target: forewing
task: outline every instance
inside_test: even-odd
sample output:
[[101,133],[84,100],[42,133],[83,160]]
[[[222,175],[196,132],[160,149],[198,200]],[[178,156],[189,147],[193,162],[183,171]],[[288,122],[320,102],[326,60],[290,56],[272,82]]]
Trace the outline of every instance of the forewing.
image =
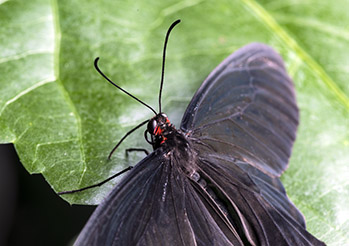
[[[176,216],[180,217],[184,215],[174,214],[174,210],[169,209],[182,204],[174,204],[173,195],[168,189],[168,184],[171,176],[167,166],[162,157],[153,153],[136,165],[119,185],[108,196],[97,208],[80,234],[75,245],[168,245],[170,241],[182,246],[181,240],[186,242],[191,240],[191,230],[186,224],[184,219],[179,222],[184,223],[180,225],[175,224]],[[173,221],[172,227],[163,226]]]
[[231,231],[222,220],[216,220],[217,214],[194,189],[186,175],[178,168],[184,163],[178,164],[180,160],[171,158],[171,154],[166,154],[158,149],[135,166],[125,178],[97,208],[85,226],[74,245],[158,245],[239,245],[243,245],[237,234]]
[[208,77],[197,91],[189,105],[182,119],[181,129],[208,146],[214,151],[224,155],[244,160],[268,175],[279,176],[286,169],[295,136],[298,123],[298,113],[292,81],[286,73],[282,59],[273,49],[263,44],[253,43],[238,50],[222,62]]
[[245,46],[234,53],[221,63],[208,77],[197,91],[183,116],[181,128],[193,142],[192,147],[197,151],[199,158],[198,165],[202,171],[201,175],[207,180],[225,205],[230,218],[241,238],[257,245],[325,245],[306,231],[304,217],[288,198],[279,177],[287,167],[296,133],[298,122],[298,113],[292,81],[286,73],[282,59],[274,50],[265,45],[256,43]]

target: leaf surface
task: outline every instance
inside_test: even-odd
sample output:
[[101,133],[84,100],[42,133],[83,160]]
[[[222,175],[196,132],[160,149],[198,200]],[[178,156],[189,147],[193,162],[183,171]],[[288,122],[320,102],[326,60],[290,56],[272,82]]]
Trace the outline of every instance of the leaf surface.
[[[118,84],[139,98],[157,109],[163,39],[168,27],[176,19],[180,18],[183,22],[172,32],[168,47],[163,96],[163,109],[178,127],[184,111],[193,94],[211,70],[230,54],[245,44],[256,41],[265,43],[273,47],[283,56],[288,70],[295,83],[301,116],[298,134],[289,168],[281,178],[291,199],[305,215],[309,231],[329,245],[349,245],[349,166],[349,140],[348,60],[346,52],[349,48],[348,2],[344,0],[318,3],[314,0],[305,1],[259,1],[247,0],[235,1],[221,0],[212,2],[195,0],[158,2],[154,1],[79,1],[19,0],[15,1],[0,1],[0,139],[2,143],[13,142],[22,163],[30,173],[41,173],[55,191],[71,190],[97,183],[130,165],[134,165],[145,156],[141,153],[134,153],[126,160],[124,150],[130,147],[144,147],[150,150],[143,138],[143,130],[136,131],[116,152],[111,161],[107,161],[108,154],[122,136],[140,122],[152,116],[152,112],[114,88],[99,76],[93,67],[93,60],[99,55],[101,69]],[[120,177],[100,188],[64,197],[69,203],[96,204],[114,187]]]

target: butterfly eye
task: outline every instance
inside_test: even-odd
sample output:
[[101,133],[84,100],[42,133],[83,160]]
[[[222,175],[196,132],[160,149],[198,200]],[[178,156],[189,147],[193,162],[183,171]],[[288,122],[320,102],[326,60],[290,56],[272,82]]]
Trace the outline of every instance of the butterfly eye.
[[162,117],[167,119],[168,117],[166,114],[162,113],[161,114]]
[[152,119],[148,122],[147,129],[150,134],[154,134],[154,132],[158,125],[158,121],[157,123],[156,119]]

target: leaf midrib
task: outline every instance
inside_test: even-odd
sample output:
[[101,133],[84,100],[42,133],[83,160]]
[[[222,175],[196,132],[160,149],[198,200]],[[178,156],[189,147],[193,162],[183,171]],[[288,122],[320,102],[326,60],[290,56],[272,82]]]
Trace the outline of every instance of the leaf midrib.
[[308,53],[304,51],[296,41],[285,31],[267,11],[260,5],[256,1],[252,0],[241,0],[248,8],[252,10],[257,17],[270,29],[284,42],[286,46],[293,50],[305,63],[325,84],[329,89],[348,110],[349,108],[349,99],[344,93],[336,84],[332,79],[324,70]]
[[85,152],[83,143],[82,138],[82,128],[81,119],[79,114],[68,92],[64,86],[62,81],[60,79],[60,66],[59,68],[60,60],[61,34],[58,5],[57,0],[52,0],[52,10],[54,29],[54,35],[55,33],[54,40],[55,44],[54,45],[54,71],[58,86],[61,90],[64,97],[68,105],[73,113],[77,123],[78,133],[79,149],[80,151],[81,161],[83,168],[78,184],[80,185],[85,174],[87,170]]

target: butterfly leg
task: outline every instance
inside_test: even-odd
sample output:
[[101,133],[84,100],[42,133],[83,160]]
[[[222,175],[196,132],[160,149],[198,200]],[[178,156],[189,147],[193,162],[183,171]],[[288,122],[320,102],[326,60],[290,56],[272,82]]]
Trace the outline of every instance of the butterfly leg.
[[96,184],[92,185],[79,189],[68,191],[64,191],[56,193],[59,195],[68,194],[79,192],[92,188],[98,187],[109,181],[114,178],[122,174],[123,173],[128,171],[132,169],[134,167],[130,166],[117,173],[103,181]]
[[127,157],[129,156],[129,152],[137,152],[135,151],[139,152],[143,152],[147,155],[149,155],[149,153],[146,149],[142,148],[130,148],[125,150],[126,156]]

